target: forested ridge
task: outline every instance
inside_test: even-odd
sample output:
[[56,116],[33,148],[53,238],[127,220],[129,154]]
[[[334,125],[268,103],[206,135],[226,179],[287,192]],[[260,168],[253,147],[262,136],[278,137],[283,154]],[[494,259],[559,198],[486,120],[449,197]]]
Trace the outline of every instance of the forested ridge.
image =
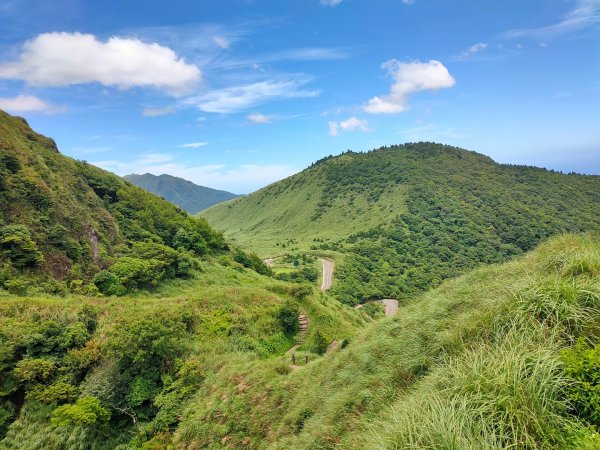
[[123,177],[128,181],[136,185],[177,205],[192,215],[215,204],[238,197],[238,195],[225,191],[219,190],[197,185],[187,180],[169,175],[163,174],[158,176],[147,173],[142,175],[132,174]]
[[[443,279],[455,276],[480,264],[500,262],[530,250],[549,237],[561,233],[600,229],[600,177],[556,172],[534,167],[497,164],[487,156],[450,146],[424,142],[382,148],[364,153],[346,152],[337,157],[326,158],[301,173],[244,198],[211,208],[204,214],[215,227],[247,244],[245,235],[277,237],[275,244],[256,250],[264,253],[297,247],[293,240],[304,239],[304,249],[325,252],[332,251],[342,253],[333,292],[340,300],[352,304],[371,298],[405,297],[439,284]],[[275,215],[274,210],[289,220],[291,230],[295,227],[296,210],[308,209],[301,218],[306,235],[288,234],[282,225],[277,233],[265,218]],[[324,218],[332,218],[331,225],[338,237],[318,238]],[[362,230],[352,231],[344,224],[359,221],[362,215],[367,225]],[[319,198],[308,200],[295,196],[295,192],[312,189]],[[373,226],[370,217],[377,217],[381,222]]]

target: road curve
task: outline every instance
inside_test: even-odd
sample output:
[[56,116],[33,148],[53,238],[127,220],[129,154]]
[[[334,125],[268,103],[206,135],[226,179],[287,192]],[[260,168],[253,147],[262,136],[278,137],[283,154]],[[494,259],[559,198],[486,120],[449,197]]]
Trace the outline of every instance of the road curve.
[[[385,309],[385,315],[386,317],[390,317],[396,315],[398,311],[398,300],[392,299],[383,299],[381,300],[376,300],[374,301],[380,302],[384,305]],[[358,309],[363,307],[366,303],[362,303],[354,307]]]
[[384,304],[385,308],[385,315],[388,316],[393,316],[397,314],[398,310],[398,300],[392,299],[384,299],[380,301]]
[[322,282],[321,291],[325,291],[331,288],[333,279],[334,263],[333,261],[329,259],[321,258],[322,266]]

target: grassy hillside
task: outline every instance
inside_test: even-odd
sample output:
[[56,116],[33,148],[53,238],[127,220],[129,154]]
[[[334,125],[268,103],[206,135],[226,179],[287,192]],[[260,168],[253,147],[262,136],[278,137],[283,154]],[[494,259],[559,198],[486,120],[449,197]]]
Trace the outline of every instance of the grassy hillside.
[[443,279],[455,276],[480,264],[500,262],[529,250],[549,237],[558,233],[600,229],[600,177],[558,173],[532,167],[501,165],[480,154],[439,144],[419,143],[379,149],[368,153],[347,152],[340,156],[323,160],[300,173],[243,198],[217,205],[201,213],[215,227],[242,245],[255,250],[263,257],[310,249],[322,253],[334,251],[343,256],[339,261],[334,291],[340,300],[352,304],[368,298],[395,297],[403,298],[439,284]]
[[154,444],[143,448],[165,448],[160,443],[178,424],[185,404],[226,366],[241,362],[259,365],[276,361],[294,344],[296,330],[282,319],[282,311],[305,312],[311,321],[310,329],[302,347],[303,354],[318,359],[315,335],[326,336],[327,341],[351,338],[370,320],[364,313],[343,306],[319,293],[264,277],[230,259],[226,264],[207,263],[203,272],[185,280],[172,280],[164,283],[151,294],[106,298],[76,296],[58,297],[19,297],[0,293],[0,449],[89,449],[139,448],[144,442],[153,440]]
[[258,363],[245,361],[225,366],[192,398],[174,435],[175,442],[180,448],[359,449],[508,449],[596,449],[600,439],[594,428],[598,426],[597,379],[600,327],[600,242],[597,237],[569,235],[552,240],[535,251],[509,263],[480,268],[404,304],[395,318],[376,322],[352,340],[347,347],[338,349],[298,370],[285,372],[276,361]]
[[[60,154],[52,140],[33,132],[24,120],[0,111],[0,288],[22,295],[43,292],[62,294],[68,291],[91,294],[98,292],[121,295],[129,291],[152,288],[165,279],[187,277],[200,266],[202,257],[227,253],[228,246],[222,235],[210,228],[204,219],[193,218],[180,208],[137,187],[112,174],[81,161],[76,161]],[[238,260],[263,272],[267,272],[258,259],[238,253]]]
[[187,180],[169,175],[165,174],[157,176],[147,173],[142,175],[134,174],[125,176],[124,179],[145,190],[161,197],[180,207],[191,214],[195,214],[215,204],[235,198],[240,196],[226,191],[219,190],[197,185]]

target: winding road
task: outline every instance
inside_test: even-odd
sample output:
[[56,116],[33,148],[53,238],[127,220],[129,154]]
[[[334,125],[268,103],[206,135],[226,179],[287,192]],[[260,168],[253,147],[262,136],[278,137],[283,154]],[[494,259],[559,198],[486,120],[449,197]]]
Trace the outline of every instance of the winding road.
[[333,261],[329,259],[321,258],[322,266],[322,282],[321,291],[325,291],[331,288],[333,279],[334,263]]

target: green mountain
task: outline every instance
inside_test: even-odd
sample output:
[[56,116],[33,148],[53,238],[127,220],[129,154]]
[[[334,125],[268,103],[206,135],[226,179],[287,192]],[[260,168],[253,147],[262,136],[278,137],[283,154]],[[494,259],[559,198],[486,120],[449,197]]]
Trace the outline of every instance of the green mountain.
[[[178,207],[94,166],[62,156],[53,141],[32,131],[23,119],[0,114],[0,449],[90,449],[139,448],[148,441],[151,448],[167,448],[162,443],[176,427],[189,399],[212,377],[217,376],[223,365],[241,361],[253,363],[279,358],[301,338],[300,350],[316,358],[324,351],[324,338],[342,340],[350,337],[372,320],[365,314],[333,302],[311,286],[284,283],[270,278],[270,270],[254,255],[229,246],[203,219],[195,219]],[[301,312],[311,319],[311,330],[298,336],[298,316]]]
[[[567,176],[538,169],[500,166],[480,155],[429,143],[327,159],[298,175],[248,197],[211,209],[235,212],[241,204],[263,212],[263,219],[246,218],[257,232],[237,236],[262,254],[285,253],[286,279],[312,281],[300,284],[277,280],[257,256],[231,246],[202,219],[193,218],[179,208],[107,172],[60,155],[53,141],[33,132],[22,119],[0,114],[0,449],[267,449],[366,449],[433,448],[597,449],[600,445],[598,395],[600,358],[600,242],[598,234],[567,234],[536,245],[560,230],[597,229],[598,177]],[[358,309],[342,303],[367,298],[360,289],[398,290],[404,297],[395,316],[384,318],[376,301]],[[426,276],[446,277],[447,262],[458,263],[456,273],[485,262],[515,256],[511,262],[480,267],[417,296],[410,292],[435,284]],[[333,296],[317,289],[316,257],[330,255],[335,261]],[[422,285],[410,285],[410,277],[393,274],[409,262]],[[303,228],[288,218],[337,229]],[[511,226],[525,228],[511,235]],[[443,251],[450,244],[456,256]],[[344,296],[356,288],[356,297]]]
[[454,147],[430,143],[418,143],[383,148],[365,153],[349,152],[322,160],[302,172],[245,197],[214,206],[200,214],[240,245],[255,250],[262,258],[298,251],[335,255],[338,266],[334,292],[340,300],[352,304],[365,299],[389,297],[402,298],[439,284],[443,279],[455,276],[480,264],[500,262],[529,250],[547,238],[558,233],[600,229],[600,177],[558,173],[538,168],[498,164],[486,156]]
[[226,191],[219,190],[197,185],[184,179],[165,174],[158,176],[147,173],[142,175],[132,174],[123,177],[128,181],[137,186],[145,190],[161,197],[175,204],[191,214],[195,214],[209,207],[218,203],[239,197],[240,196]]
[[43,291],[53,293],[64,293],[66,289],[85,292],[97,289],[104,293],[121,294],[134,290],[152,288],[165,279],[187,277],[200,263],[200,259],[225,253],[229,248],[222,235],[209,227],[205,220],[193,218],[181,209],[125,181],[119,177],[81,161],[76,161],[60,154],[52,140],[34,132],[24,120],[0,111],[0,287],[16,293]]

